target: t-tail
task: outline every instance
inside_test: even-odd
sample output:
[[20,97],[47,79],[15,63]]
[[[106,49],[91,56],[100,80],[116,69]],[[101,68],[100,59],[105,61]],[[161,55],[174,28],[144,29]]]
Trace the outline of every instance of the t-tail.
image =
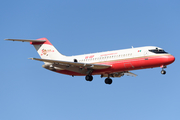
[[30,42],[30,44],[32,44],[35,48],[37,51],[39,55],[42,59],[46,59],[59,60],[67,56],[65,56],[58,52],[58,50],[51,44],[47,38],[40,38],[36,40],[22,39],[4,39],[6,40],[15,41]]

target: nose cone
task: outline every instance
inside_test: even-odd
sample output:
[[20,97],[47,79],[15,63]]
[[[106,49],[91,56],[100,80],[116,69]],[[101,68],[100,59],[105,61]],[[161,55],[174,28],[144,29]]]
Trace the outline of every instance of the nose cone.
[[168,57],[168,61],[170,64],[174,62],[175,61],[175,57],[173,55],[169,55]]

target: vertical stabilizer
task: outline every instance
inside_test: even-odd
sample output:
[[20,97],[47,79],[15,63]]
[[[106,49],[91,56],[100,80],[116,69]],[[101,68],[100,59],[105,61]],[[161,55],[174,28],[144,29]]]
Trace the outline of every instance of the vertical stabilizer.
[[58,60],[62,58],[63,57],[67,57],[58,52],[58,50],[51,44],[47,38],[40,38],[36,40],[38,40],[38,41],[42,40],[42,42],[30,42],[30,44],[32,44],[35,48],[37,51],[39,55],[42,59],[54,59]]

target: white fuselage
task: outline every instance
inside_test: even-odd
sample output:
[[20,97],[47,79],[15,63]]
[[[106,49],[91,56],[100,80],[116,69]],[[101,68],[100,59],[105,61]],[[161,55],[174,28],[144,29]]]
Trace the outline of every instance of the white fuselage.
[[146,47],[131,48],[129,49],[118,50],[103,52],[95,53],[80,55],[72,56],[61,58],[61,60],[67,60],[72,62],[73,61],[76,59],[78,62],[89,63],[99,63],[103,62],[103,63],[105,62],[117,60],[123,60],[133,58],[143,57],[155,55],[157,54],[147,51],[150,49],[154,49],[156,48],[161,49],[161,48],[153,46],[148,46]]

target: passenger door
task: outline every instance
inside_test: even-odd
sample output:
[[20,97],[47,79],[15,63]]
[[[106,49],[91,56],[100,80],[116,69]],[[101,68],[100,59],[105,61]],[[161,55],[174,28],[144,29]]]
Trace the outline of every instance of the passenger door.
[[144,54],[144,59],[147,60],[148,60],[148,51],[145,51]]

